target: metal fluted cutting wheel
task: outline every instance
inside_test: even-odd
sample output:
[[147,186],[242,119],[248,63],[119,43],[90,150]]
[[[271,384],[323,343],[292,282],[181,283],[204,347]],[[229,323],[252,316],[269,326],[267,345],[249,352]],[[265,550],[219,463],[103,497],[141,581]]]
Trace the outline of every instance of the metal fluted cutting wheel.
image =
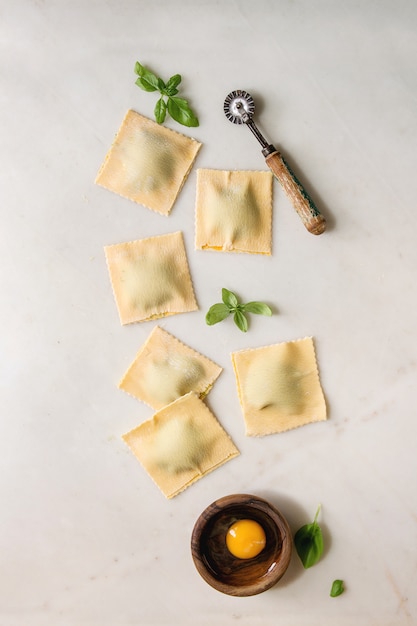
[[236,105],[239,103],[241,104],[245,113],[251,118],[254,114],[255,108],[254,100],[248,92],[241,90],[235,90],[228,94],[224,102],[224,112],[229,121],[233,123],[240,124],[244,123],[242,117],[242,113]]

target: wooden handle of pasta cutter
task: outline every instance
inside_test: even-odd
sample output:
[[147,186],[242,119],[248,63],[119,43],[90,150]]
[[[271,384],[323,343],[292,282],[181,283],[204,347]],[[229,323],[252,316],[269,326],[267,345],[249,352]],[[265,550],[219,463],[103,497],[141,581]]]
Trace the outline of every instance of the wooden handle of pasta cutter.
[[326,221],[315,205],[313,201],[307,193],[282,156],[277,150],[266,156],[265,161],[282,186],[300,217],[304,225],[310,233],[318,235],[324,232],[326,228]]

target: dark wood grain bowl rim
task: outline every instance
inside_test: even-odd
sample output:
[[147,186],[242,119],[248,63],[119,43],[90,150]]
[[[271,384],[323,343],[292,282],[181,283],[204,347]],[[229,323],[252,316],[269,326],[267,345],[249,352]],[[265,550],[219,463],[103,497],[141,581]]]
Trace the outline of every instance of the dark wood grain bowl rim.
[[[268,501],[255,495],[247,494],[232,494],[220,498],[213,502],[200,514],[193,528],[191,539],[191,553],[196,569],[204,580],[213,588],[223,593],[234,596],[249,596],[261,593],[272,587],[282,578],[290,563],[293,543],[290,528],[284,516]],[[217,552],[218,560],[213,555],[211,536],[215,536],[216,524],[219,528],[229,517],[235,519],[248,517],[258,520],[267,531],[267,545],[264,552],[249,561],[234,559],[227,550],[224,543],[224,555]],[[222,562],[223,555],[227,563]]]

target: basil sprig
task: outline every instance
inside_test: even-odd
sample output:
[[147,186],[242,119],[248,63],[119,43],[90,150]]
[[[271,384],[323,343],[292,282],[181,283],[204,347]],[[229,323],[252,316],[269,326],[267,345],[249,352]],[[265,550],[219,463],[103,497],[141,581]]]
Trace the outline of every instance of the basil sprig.
[[331,598],[332,597],[336,597],[340,595],[344,592],[344,584],[343,580],[337,579],[333,581],[330,593]]
[[179,92],[178,87],[181,82],[182,78],[180,74],[173,75],[166,83],[159,77],[136,61],[134,70],[138,77],[135,84],[145,91],[150,92],[158,91],[161,95],[156,104],[154,110],[155,119],[159,125],[165,121],[167,112],[174,120],[183,125],[189,127],[195,127],[199,125],[198,119],[188,104],[187,100],[177,96]]
[[212,305],[208,311],[205,318],[208,325],[213,325],[218,323],[225,319],[232,314],[236,326],[243,332],[247,332],[248,328],[248,319],[246,314],[249,313],[271,316],[272,312],[269,306],[261,302],[254,301],[245,304],[241,303],[236,295],[224,287],[222,290],[222,302]]
[[294,543],[297,553],[301,560],[303,565],[306,569],[316,564],[320,559],[322,555],[324,547],[322,532],[317,520],[321,508],[319,504],[313,523],[302,526],[296,533],[294,537]]

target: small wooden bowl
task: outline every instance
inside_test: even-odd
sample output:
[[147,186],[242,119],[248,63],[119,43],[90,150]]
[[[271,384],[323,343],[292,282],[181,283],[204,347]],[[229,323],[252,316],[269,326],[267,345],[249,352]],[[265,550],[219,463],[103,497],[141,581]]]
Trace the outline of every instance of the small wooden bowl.
[[[234,596],[249,596],[261,593],[275,585],[284,574],[289,565],[292,552],[292,536],[287,522],[280,512],[265,500],[254,495],[237,494],[224,497],[214,502],[203,511],[195,523],[191,540],[191,551],[196,568],[204,580],[215,589],[223,593]],[[259,555],[251,559],[240,559],[233,556],[226,547],[226,534],[231,525],[239,519],[253,519],[263,527],[266,535],[266,546]]]

